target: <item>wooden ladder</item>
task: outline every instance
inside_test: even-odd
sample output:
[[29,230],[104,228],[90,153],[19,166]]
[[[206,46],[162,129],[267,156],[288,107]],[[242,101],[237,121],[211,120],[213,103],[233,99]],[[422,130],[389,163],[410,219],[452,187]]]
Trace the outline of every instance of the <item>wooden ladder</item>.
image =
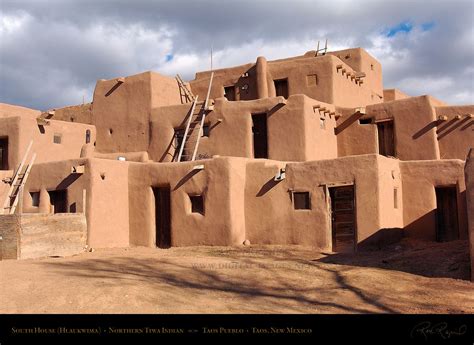
[[186,127],[181,144],[177,160],[178,162],[185,161],[192,161],[196,160],[197,152],[202,134],[206,114],[209,110],[209,98],[214,74],[212,71],[206,98],[204,103],[200,103],[200,106],[196,112],[196,108],[198,103],[198,96],[195,97],[188,119]]
[[[177,80],[180,92],[180,95],[182,104],[192,102],[195,100],[195,96],[193,94],[191,90],[189,90],[185,83],[179,75],[178,73],[176,76],[176,80]],[[184,99],[184,103],[183,101]]]
[[33,153],[29,162],[25,167],[25,164],[33,143],[33,141],[30,141],[24,156],[18,168],[15,172],[9,189],[8,194],[3,206],[3,210],[2,210],[4,214],[14,214],[20,198],[21,197],[20,192],[24,186],[27,180],[32,167],[36,158],[36,153]]

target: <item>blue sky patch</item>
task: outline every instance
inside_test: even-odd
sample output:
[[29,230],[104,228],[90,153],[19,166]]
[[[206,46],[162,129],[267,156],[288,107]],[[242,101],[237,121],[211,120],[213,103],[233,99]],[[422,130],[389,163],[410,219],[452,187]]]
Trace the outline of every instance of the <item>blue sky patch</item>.
[[388,37],[392,37],[401,32],[405,33],[409,33],[413,28],[413,24],[407,21],[406,21],[400,23],[395,26],[392,27],[387,30],[386,35]]
[[174,54],[167,54],[165,57],[166,62],[168,62],[172,60],[174,56],[172,55]]
[[435,23],[433,22],[428,22],[421,24],[421,27],[423,31],[430,31],[435,25]]

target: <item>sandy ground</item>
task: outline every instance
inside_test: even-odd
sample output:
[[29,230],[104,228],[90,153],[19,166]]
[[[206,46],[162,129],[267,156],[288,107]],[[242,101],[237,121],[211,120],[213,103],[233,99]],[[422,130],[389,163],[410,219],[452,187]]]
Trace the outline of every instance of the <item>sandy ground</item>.
[[140,248],[97,250],[91,253],[83,253],[72,257],[0,262],[0,313],[7,313],[474,313],[474,284],[466,280],[469,275],[467,242],[459,241],[444,244],[403,241],[382,251],[346,255],[318,252],[308,247],[292,246],[195,247],[164,249]]

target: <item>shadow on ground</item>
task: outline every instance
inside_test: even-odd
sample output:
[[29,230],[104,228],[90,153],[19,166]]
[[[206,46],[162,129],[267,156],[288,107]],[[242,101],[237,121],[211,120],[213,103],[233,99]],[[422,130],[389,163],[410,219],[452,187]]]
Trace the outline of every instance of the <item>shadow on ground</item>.
[[[223,299],[230,303],[234,298],[239,300],[242,312],[274,312],[280,310],[291,312],[305,312],[364,313],[393,313],[397,311],[381,302],[379,292],[373,293],[351,283],[346,274],[351,271],[351,267],[339,267],[333,269],[330,265],[311,262],[311,250],[307,259],[301,259],[301,252],[297,253],[290,249],[228,249],[207,248],[205,261],[199,254],[194,258],[171,258],[164,256],[149,258],[118,256],[107,258],[92,258],[81,261],[51,261],[37,264],[49,266],[62,275],[75,276],[88,282],[95,280],[100,287],[129,286],[142,286],[144,290],[169,293],[175,304],[191,304],[203,296],[214,296],[216,304]],[[160,297],[161,301],[151,294],[143,294],[142,298],[148,298],[147,303],[168,303]],[[350,298],[355,303],[347,303]],[[336,296],[347,296],[343,299]]]
[[338,264],[365,267],[373,267],[391,270],[395,270],[428,277],[448,278],[470,280],[470,269],[469,244],[467,240],[460,240],[442,243],[419,241],[406,238],[397,243],[387,246],[382,250],[374,251],[359,252],[354,254],[338,253],[314,260],[316,261],[331,264]]

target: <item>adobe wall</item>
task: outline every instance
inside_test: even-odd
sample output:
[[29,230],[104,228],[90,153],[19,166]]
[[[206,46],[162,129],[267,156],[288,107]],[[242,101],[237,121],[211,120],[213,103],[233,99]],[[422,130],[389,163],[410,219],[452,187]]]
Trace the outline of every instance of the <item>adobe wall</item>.
[[377,127],[374,125],[360,124],[359,119],[367,116],[360,117],[357,113],[356,115],[354,108],[341,108],[337,107],[336,110],[341,116],[337,121],[336,133],[338,156],[341,157],[355,155],[370,154],[374,154],[378,153],[378,142]]
[[93,124],[93,114],[92,110],[93,104],[91,103],[84,104],[76,105],[62,108],[56,109],[54,114],[53,119],[56,120],[72,122],[87,124]]
[[400,171],[402,176],[405,232],[407,236],[426,240],[435,241],[436,216],[435,212],[437,207],[435,189],[438,186],[456,186],[458,193],[457,199],[458,209],[458,215],[460,234],[460,239],[466,239],[467,235],[466,204],[465,200],[466,190],[463,172],[464,162],[459,160],[439,160],[437,161],[420,161],[400,162]]
[[[349,64],[332,55],[318,56],[305,55],[287,59],[268,61],[263,57],[259,57],[255,64],[248,64],[229,68],[214,70],[214,75],[210,98],[215,99],[224,96],[224,87],[235,86],[236,100],[250,100],[276,96],[274,80],[281,79],[288,79],[288,95],[304,94],[311,98],[322,102],[334,104],[338,106],[353,107],[381,102],[383,98],[381,85],[381,69],[380,64],[366,53],[354,49],[354,60],[352,64],[358,68],[368,69],[366,64],[376,66],[380,71],[370,71],[367,83],[357,84],[352,76],[357,72]],[[195,79],[189,82],[192,92],[201,99],[205,99],[208,89],[211,71],[197,72]],[[344,67],[345,72],[337,68],[338,64]]]
[[[197,158],[209,158],[216,155],[253,158],[252,114],[267,113],[268,155],[270,159],[302,161],[337,157],[337,151],[336,138],[334,134],[335,118],[334,114],[335,106],[316,101],[303,95],[292,95],[285,101],[282,97],[276,98],[269,98],[244,102],[230,102],[223,98],[215,99],[214,109],[206,117],[205,124],[210,126],[210,133],[208,137],[202,137],[199,145]],[[191,104],[184,104],[153,109],[151,123],[151,138],[149,150],[150,158],[156,161],[165,162],[170,162],[179,148],[175,146],[174,137],[174,128],[184,128],[186,124],[186,116],[191,108]],[[325,129],[321,129],[320,120],[324,119]],[[326,113],[319,110],[326,109]]]
[[384,102],[388,102],[396,100],[405,99],[410,97],[410,96],[397,89],[385,89],[384,88],[383,93]]
[[10,178],[13,176],[14,171],[12,170],[0,170],[0,207],[3,207],[3,203],[5,202],[10,186],[8,183],[2,181],[5,179]]
[[[39,164],[35,164],[24,189],[23,212],[28,213],[50,213],[51,211],[48,191],[67,189],[67,204],[69,213],[86,213],[87,218],[88,240],[87,244],[92,247],[121,247],[129,245],[128,176],[128,162],[96,159],[78,159]],[[39,207],[33,207],[30,192],[40,192]],[[71,173],[73,167],[77,167],[84,166],[84,173]]]
[[[242,100],[253,100],[259,98],[257,92],[257,74],[255,64],[251,63],[228,68],[214,70],[213,82],[210,95],[211,100],[224,97],[224,87],[231,86],[235,86],[235,96],[237,101]],[[197,72],[194,80],[189,81],[189,86],[194,95],[198,95],[200,100],[205,100],[209,85],[211,71],[204,71],[202,72]]]
[[0,260],[11,259],[20,259],[20,254],[19,246],[20,240],[19,235],[21,230],[20,229],[20,219],[17,214],[9,215],[0,214],[0,235],[2,238],[0,241]]
[[[439,159],[440,157],[436,133],[436,126],[437,124],[436,115],[429,96],[420,96],[389,102],[371,105],[366,106],[366,114],[361,119],[367,119],[372,118],[377,121],[393,119],[394,123],[395,146],[396,158],[406,161],[409,160],[424,160]],[[347,112],[338,120],[337,125],[344,127],[348,124],[345,123],[352,123],[345,129],[338,134],[338,145],[340,154],[350,155],[362,153],[359,145],[372,151],[366,153],[373,153],[375,143],[376,152],[378,152],[378,137],[376,124],[359,124],[358,120],[351,117],[351,112]]]
[[[396,186],[400,187],[399,175],[392,179],[392,170],[398,171],[395,161],[375,155],[365,155],[357,157],[350,157],[328,160],[286,164],[286,179],[280,182],[274,182],[273,178],[280,168],[284,166],[284,162],[266,161],[248,161],[247,168],[245,213],[246,217],[246,237],[253,243],[276,244],[301,244],[310,245],[325,250],[331,250],[332,245],[329,209],[329,198],[326,187],[348,184],[354,184],[357,209],[356,215],[358,243],[370,243],[375,234],[384,228],[395,229],[403,227],[402,209],[393,212],[393,200],[386,195]],[[311,210],[294,210],[291,195],[291,191],[310,192]]]
[[123,78],[123,83],[118,78],[109,80],[99,80],[94,91],[93,111],[93,123],[97,129],[97,151],[104,153],[131,151],[147,151],[149,144],[151,108],[181,103],[178,85],[175,79],[167,77],[151,72],[147,72]]
[[382,67],[379,61],[372,57],[368,52],[361,48],[351,48],[327,53],[327,54],[336,56],[355,71],[365,73],[366,75],[363,79],[364,83],[363,85],[370,90],[370,97],[371,101],[366,104],[382,102],[384,96],[382,76]]
[[[146,164],[130,163],[129,178],[130,234],[130,244],[154,247],[156,239],[155,216],[155,201],[152,187],[160,187],[169,186],[171,190],[171,246],[206,245],[232,245],[241,244],[245,238],[245,224],[242,216],[243,200],[242,189],[245,174],[234,172],[242,170],[244,165],[239,163],[238,159],[222,158],[218,157],[211,160],[204,160],[200,162],[166,163],[152,163]],[[189,195],[204,195],[204,215],[191,212],[191,203]],[[198,164],[204,164],[204,170],[195,171],[191,169]]]
[[44,214],[24,214],[20,215],[0,215],[0,234],[4,239],[0,241],[1,247],[1,259],[25,259],[38,258],[48,256],[66,256],[76,254],[82,252],[86,243],[87,231],[86,219],[84,214],[58,214],[54,215]]
[[[48,126],[37,126],[36,117],[30,116],[23,116],[17,112],[10,112],[8,116],[0,117],[0,137],[8,137],[9,143],[8,153],[10,170],[16,169],[22,159],[31,140],[33,140],[33,145],[30,152],[37,154],[35,162],[38,163],[56,160],[79,158],[81,153],[81,148],[86,142],[86,131],[90,131],[90,138],[91,142],[95,142],[95,126],[61,121],[51,120]],[[61,135],[61,143],[54,143],[54,135]],[[37,111],[36,115],[41,114]]]
[[474,141],[474,105],[468,105],[464,106],[439,106],[435,108],[437,118],[440,116],[446,116],[446,120],[438,124],[437,129],[437,135],[441,159],[458,159],[465,160],[470,147]]
[[471,279],[474,283],[474,149],[471,149],[467,158],[465,166],[465,172],[466,194],[468,229],[468,236],[470,247],[471,273]]

